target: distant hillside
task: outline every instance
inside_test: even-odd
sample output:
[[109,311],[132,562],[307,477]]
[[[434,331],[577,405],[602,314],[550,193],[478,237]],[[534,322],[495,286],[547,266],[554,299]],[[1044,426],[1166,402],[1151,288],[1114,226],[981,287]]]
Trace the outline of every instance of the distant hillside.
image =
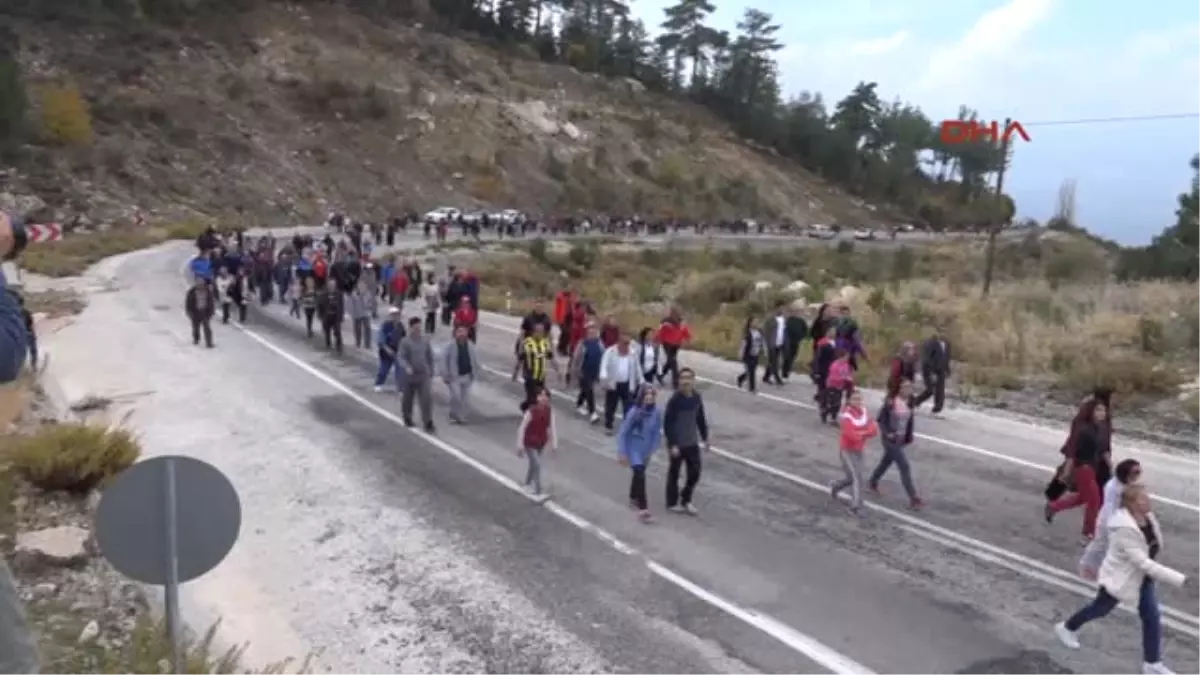
[[375,218],[441,205],[512,207],[555,215],[581,210],[714,219],[744,217],[853,224],[878,222],[885,215],[773,152],[751,147],[708,110],[647,89],[634,79],[610,79],[527,58],[394,19],[364,16],[336,5],[316,3],[299,8],[267,3],[218,19],[203,16],[178,27],[143,20],[32,18],[27,12],[11,19],[21,39],[16,55],[29,104],[26,132],[7,154],[17,168],[0,192],[37,195],[61,221],[81,213],[96,221],[127,217],[137,205],[163,218],[185,218],[200,214],[275,223],[309,219],[332,208],[345,208],[356,216]]

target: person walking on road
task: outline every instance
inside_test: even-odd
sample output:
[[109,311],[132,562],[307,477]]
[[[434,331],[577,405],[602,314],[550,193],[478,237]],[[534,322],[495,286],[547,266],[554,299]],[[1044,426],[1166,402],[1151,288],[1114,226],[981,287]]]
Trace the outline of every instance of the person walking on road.
[[[666,404],[664,416],[664,433],[669,454],[669,463],[666,481],[666,506],[669,511],[693,515],[697,513],[693,500],[695,489],[700,479],[702,466],[701,455],[702,446],[707,451],[709,435],[707,416],[701,395],[695,389],[695,372],[686,366],[679,371],[679,385]],[[681,492],[678,487],[680,468],[686,465],[686,480]]]
[[879,494],[879,481],[894,463],[899,471],[902,485],[909,499],[909,509],[920,510],[924,504],[918,495],[911,476],[911,470],[905,450],[913,441],[914,435],[913,396],[911,380],[901,378],[888,392],[876,418],[880,431],[883,453],[868,482],[869,489],[874,493]]
[[593,425],[599,420],[595,402],[595,388],[600,378],[602,363],[605,351],[599,337],[599,328],[592,324],[587,331],[587,337],[576,346],[570,362],[570,376],[575,378],[579,391],[576,401],[576,408],[580,415],[586,415]]
[[1099,588],[1094,600],[1065,621],[1054,625],[1054,633],[1064,645],[1072,649],[1080,649],[1077,632],[1086,624],[1107,615],[1120,603],[1136,605],[1142,628],[1142,672],[1146,674],[1165,675],[1172,672],[1162,663],[1162,638],[1161,611],[1157,597],[1156,581],[1179,587],[1187,580],[1185,574],[1156,562],[1164,546],[1163,532],[1151,508],[1149,494],[1141,483],[1133,483],[1125,487],[1121,494],[1121,504],[1107,523],[1109,544],[1098,573]]
[[768,318],[763,327],[762,333],[766,350],[767,360],[762,380],[764,384],[773,383],[780,387],[784,384],[781,370],[784,352],[787,344],[787,338],[785,308],[784,304],[779,304],[774,315]]
[[538,323],[533,326],[531,334],[520,341],[517,361],[512,374],[513,381],[517,380],[519,374],[523,377],[525,394],[520,409],[523,411],[534,402],[537,392],[545,388],[549,368],[553,368],[557,373],[558,367],[550,340],[545,332],[546,328],[544,324]]
[[455,329],[462,327],[467,330],[468,338],[473,343],[477,341],[477,332],[478,314],[470,299],[466,297],[462,297],[453,315],[453,325]]
[[518,431],[518,455],[527,458],[528,466],[524,486],[528,492],[536,498],[543,499],[541,475],[541,464],[543,452],[548,446],[551,453],[556,453],[558,449],[557,434],[549,392],[543,389],[537,392],[535,400],[524,412]]
[[1103,502],[1099,516],[1096,537],[1086,546],[1079,563],[1080,575],[1090,581],[1095,581],[1098,571],[1108,547],[1109,533],[1107,524],[1112,515],[1120,506],[1121,493],[1127,486],[1138,482],[1142,475],[1141,464],[1135,459],[1126,459],[1119,463],[1114,470],[1114,477],[1108,480],[1103,489]]
[[397,359],[400,344],[405,335],[405,331],[401,322],[401,313],[399,308],[393,306],[389,308],[384,319],[380,324],[376,336],[379,366],[377,372],[374,390],[381,393],[390,373],[395,372],[397,391],[401,393],[404,389],[404,371]]
[[785,342],[781,369],[782,380],[787,381],[795,368],[795,364],[801,345],[808,335],[808,327],[798,308],[794,307],[789,307],[785,323]]
[[657,341],[662,345],[664,356],[664,361],[660,375],[660,382],[670,372],[672,388],[678,388],[680,367],[678,361],[679,351],[691,341],[692,336],[688,324],[684,322],[678,309],[672,307],[662,321],[657,332]]
[[1086,542],[1092,540],[1095,535],[1097,520],[1101,507],[1101,493],[1097,478],[1101,465],[1105,465],[1105,474],[1111,471],[1106,467],[1111,461],[1111,437],[1106,423],[1108,414],[1108,408],[1098,400],[1092,400],[1087,404],[1090,408],[1089,421],[1080,428],[1074,443],[1074,453],[1070,463],[1070,477],[1076,492],[1066,494],[1046,504],[1044,513],[1047,523],[1052,522],[1055,515],[1063,511],[1083,505],[1085,509],[1082,527],[1082,534]]
[[314,337],[313,327],[314,317],[316,313],[317,305],[317,294],[315,278],[310,276],[303,279],[303,287],[300,293],[300,306],[303,312],[307,337],[310,339]]
[[864,479],[863,455],[866,442],[879,433],[879,427],[864,405],[861,391],[855,390],[850,393],[846,405],[839,417],[840,425],[839,456],[844,474],[843,478],[832,483],[830,487],[831,497],[836,500],[843,489],[851,488],[851,512],[856,515],[860,515],[862,504],[862,490]]
[[743,372],[737,376],[736,383],[739,388],[746,384],[750,393],[756,393],[757,366],[764,347],[764,338],[761,330],[754,323],[756,318],[752,315],[747,317],[744,327],[739,351],[741,362],[743,366]]
[[[631,346],[629,335],[621,331],[615,343],[605,350],[601,364],[601,381],[605,390],[604,415],[604,425],[608,435],[613,435],[615,415],[619,405],[622,409],[622,414],[626,413],[632,404],[634,395],[642,384],[642,376],[638,358]],[[603,345],[603,336],[599,337]]]
[[923,343],[921,350],[921,367],[924,389],[915,400],[915,406],[919,408],[925,402],[933,397],[933,405],[932,414],[937,415],[941,413],[944,408],[946,380],[951,376],[951,346],[940,330],[935,328],[932,335]]
[[422,332],[422,318],[414,317],[409,320],[407,334],[400,342],[397,354],[397,359],[405,374],[402,398],[402,414],[405,426],[413,427],[413,401],[415,397],[420,408],[423,425],[426,432],[435,433],[435,427],[432,417],[432,404],[431,381],[435,371],[433,351],[430,341]]
[[185,311],[190,321],[193,344],[199,346],[202,334],[206,348],[214,348],[212,333],[211,320],[216,310],[216,298],[211,286],[205,277],[197,277],[194,284],[187,292],[185,299]]
[[219,290],[222,313],[222,323],[227,325],[230,318],[232,307],[237,307],[239,323],[246,323],[247,305],[245,297],[245,286],[243,274],[240,270],[232,273],[223,270],[218,279]]
[[[470,389],[480,371],[475,345],[468,338],[466,329],[461,327],[454,330],[454,340],[446,346],[443,352],[443,379],[449,390],[449,418],[452,424],[465,424],[470,409],[469,400]],[[428,315],[425,322],[428,326]]]
[[346,295],[348,313],[351,317],[355,346],[359,348],[370,349],[372,334],[370,304],[373,299],[364,281],[360,279],[353,291]]
[[326,349],[333,348],[340,354],[343,350],[342,325],[345,313],[343,293],[332,282],[319,292],[317,298],[317,306],[321,321]]
[[652,328],[646,327],[640,331],[637,339],[639,358],[643,381],[652,383],[657,382],[661,387],[663,383],[659,368],[660,354],[661,350]]
[[437,323],[437,316],[441,300],[442,291],[439,288],[437,281],[431,273],[426,279],[421,290],[424,303],[424,325],[426,334],[430,336],[434,334]]
[[639,519],[645,524],[651,521],[646,488],[646,468],[652,456],[657,449],[662,437],[662,416],[656,405],[657,392],[653,385],[646,385],[640,389],[641,399],[626,413],[617,437],[618,461],[631,469],[631,479],[629,496],[631,508],[636,511]]

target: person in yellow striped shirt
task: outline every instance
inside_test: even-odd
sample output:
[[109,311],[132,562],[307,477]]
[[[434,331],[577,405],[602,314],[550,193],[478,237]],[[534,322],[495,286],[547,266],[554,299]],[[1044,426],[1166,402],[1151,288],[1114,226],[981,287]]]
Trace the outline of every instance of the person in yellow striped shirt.
[[560,371],[554,357],[554,350],[544,325],[538,323],[533,325],[531,334],[520,341],[512,376],[513,381],[517,381],[518,375],[522,375],[524,379],[525,396],[520,409],[524,410],[535,401],[539,391],[545,390],[548,370],[553,369],[556,374]]

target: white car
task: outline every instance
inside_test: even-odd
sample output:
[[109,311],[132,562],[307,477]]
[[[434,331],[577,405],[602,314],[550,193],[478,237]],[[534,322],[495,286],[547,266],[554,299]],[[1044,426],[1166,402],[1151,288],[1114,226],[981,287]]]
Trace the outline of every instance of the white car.
[[877,236],[874,230],[862,228],[855,230],[853,235],[854,239],[862,241],[870,241],[875,240]]
[[830,228],[822,226],[815,226],[807,232],[807,237],[820,240],[831,240],[837,237],[837,232],[836,232]]
[[522,216],[520,211],[513,209],[508,209],[497,213],[492,216],[494,221],[505,225],[519,222]]
[[461,213],[460,209],[453,207],[439,207],[425,214],[424,219],[426,222],[438,223],[456,220]]

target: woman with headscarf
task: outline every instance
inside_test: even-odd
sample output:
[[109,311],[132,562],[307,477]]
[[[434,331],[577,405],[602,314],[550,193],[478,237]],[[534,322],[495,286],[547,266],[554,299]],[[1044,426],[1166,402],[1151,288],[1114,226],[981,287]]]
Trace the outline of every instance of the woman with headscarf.
[[631,480],[629,496],[631,508],[636,511],[639,519],[644,523],[650,522],[651,516],[648,507],[646,488],[646,469],[649,461],[659,445],[662,437],[662,414],[656,405],[657,390],[651,385],[641,387],[639,399],[626,414],[617,436],[618,461],[631,469]]
[[1107,423],[1108,407],[1100,400],[1095,398],[1086,404],[1081,412],[1086,415],[1075,436],[1073,454],[1070,460],[1070,479],[1074,484],[1075,492],[1047,502],[1044,513],[1047,523],[1051,522],[1057,513],[1083,505],[1085,509],[1082,528],[1083,537],[1087,541],[1094,539],[1102,499],[1097,478],[1100,472],[1099,467],[1109,465],[1111,454],[1111,438]]

